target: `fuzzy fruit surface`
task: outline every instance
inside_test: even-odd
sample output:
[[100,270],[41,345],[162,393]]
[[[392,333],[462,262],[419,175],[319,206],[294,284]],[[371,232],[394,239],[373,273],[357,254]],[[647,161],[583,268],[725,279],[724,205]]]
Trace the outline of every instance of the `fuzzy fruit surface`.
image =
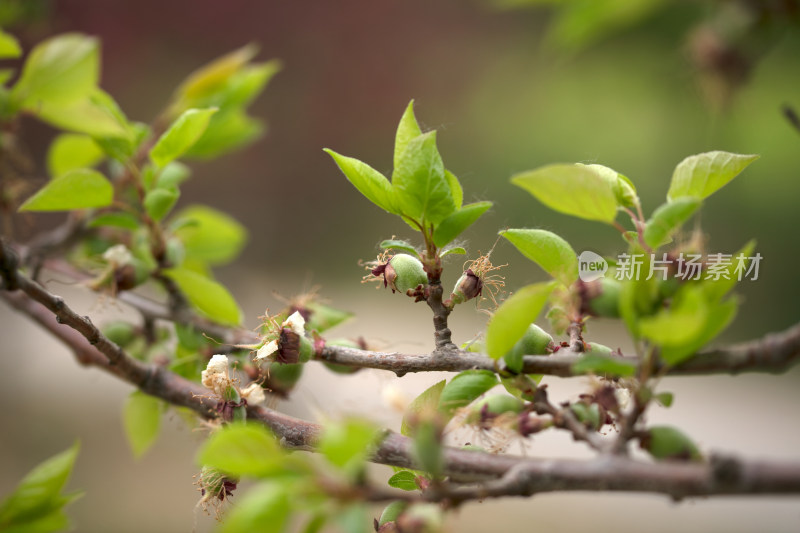
[[397,254],[390,259],[385,274],[385,279],[393,291],[399,291],[405,294],[409,289],[413,289],[420,285],[425,285],[428,281],[428,277],[424,270],[422,263],[416,258],[407,254]]

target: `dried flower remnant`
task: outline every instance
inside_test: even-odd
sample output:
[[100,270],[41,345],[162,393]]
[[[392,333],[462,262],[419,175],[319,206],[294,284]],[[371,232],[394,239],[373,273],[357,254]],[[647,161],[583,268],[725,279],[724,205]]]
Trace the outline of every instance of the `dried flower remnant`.
[[363,281],[383,280],[384,287],[390,287],[393,293],[399,291],[405,295],[421,286],[425,286],[428,282],[428,277],[420,260],[408,254],[389,255],[387,251],[378,256],[377,260],[365,263],[364,266],[370,271],[369,275],[365,276]]
[[237,488],[238,480],[230,478],[221,472],[213,468],[207,467],[203,467],[195,482],[201,494],[201,498],[197,505],[207,514],[211,515],[209,508],[213,509],[215,517],[219,520],[222,515],[224,503],[233,496],[233,491]]
[[258,349],[254,362],[262,362],[271,358],[277,362],[285,364],[291,364],[308,361],[313,350],[311,343],[305,336],[305,320],[299,311],[295,311],[285,320],[280,325],[274,317],[266,317],[265,325],[269,331],[264,338],[266,342]]

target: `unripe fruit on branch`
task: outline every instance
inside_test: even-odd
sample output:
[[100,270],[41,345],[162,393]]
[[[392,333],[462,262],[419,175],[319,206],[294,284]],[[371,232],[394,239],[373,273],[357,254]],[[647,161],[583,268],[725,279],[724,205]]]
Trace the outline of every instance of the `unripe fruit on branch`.
[[581,313],[599,317],[620,318],[619,306],[621,287],[621,283],[615,279],[601,278],[601,279],[589,282],[580,282],[579,288],[579,292],[581,299]]
[[273,363],[269,365],[267,372],[267,378],[263,385],[267,389],[273,393],[286,399],[302,375],[304,364],[289,364]]
[[398,291],[404,294],[409,290],[428,283],[428,277],[421,262],[416,258],[407,254],[396,254],[385,264],[377,266],[372,270],[372,274],[379,277],[383,275],[384,285],[390,287],[393,292]]
[[535,324],[531,324],[526,331],[522,338],[514,345],[510,351],[511,354],[516,356],[529,355],[548,355],[554,352],[555,345],[552,336]]
[[702,460],[702,456],[693,441],[687,436],[676,428],[669,426],[655,426],[650,428],[639,437],[640,443],[640,447],[645,450],[656,459],[689,460],[693,460],[697,461]]
[[508,395],[498,394],[484,397],[470,407],[464,422],[471,424],[480,424],[504,414],[517,414],[522,411],[524,404],[520,399]]

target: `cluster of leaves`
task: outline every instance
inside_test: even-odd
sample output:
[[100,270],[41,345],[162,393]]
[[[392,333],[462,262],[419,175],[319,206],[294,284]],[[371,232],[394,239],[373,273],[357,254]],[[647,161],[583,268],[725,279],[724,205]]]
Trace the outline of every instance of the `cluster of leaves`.
[[[446,484],[442,447],[447,425],[459,420],[484,430],[501,427],[526,437],[552,427],[578,431],[567,422],[573,418],[588,432],[628,416],[616,395],[619,388],[629,389],[639,410],[653,399],[669,405],[672,395],[651,391],[650,380],[660,370],[686,361],[732,322],[738,302],[728,294],[735,284],[732,267],[716,279],[682,280],[676,276],[680,253],[705,252],[695,240],[673,243],[672,238],[709,196],[740,173],[756,157],[712,151],[687,158],[675,168],[666,201],[646,219],[633,182],[603,165],[553,164],[514,176],[511,181],[556,211],[614,227],[621,232],[629,254],[646,258],[640,270],[647,274],[649,257],[660,250],[671,269],[669,279],[604,280],[593,286],[578,279],[579,258],[566,239],[542,229],[505,229],[500,234],[554,279],[520,288],[498,308],[487,325],[485,338],[469,347],[497,361],[497,372],[470,370],[433,385],[408,406],[400,431],[411,438],[419,470],[399,469],[388,482],[394,488],[423,491]],[[97,40],[77,33],[53,37],[30,51],[15,82],[13,71],[0,72],[0,121],[10,124],[26,113],[62,130],[48,151],[47,166],[52,178],[24,202],[13,199],[21,211],[69,211],[88,231],[69,257],[74,264],[96,275],[87,285],[113,294],[148,284],[165,294],[171,308],[196,314],[221,326],[236,327],[243,318],[230,292],[215,280],[212,269],[234,259],[246,241],[246,230],[229,216],[206,206],[188,206],[173,212],[190,170],[180,159],[215,157],[251,142],[263,129],[245,110],[277,70],[277,63],[251,63],[256,49],[244,47],[198,70],[183,82],[152,126],[128,120],[115,101],[98,86],[99,56]],[[263,426],[229,423],[211,436],[198,457],[201,464],[217,473],[200,479],[204,505],[225,500],[240,477],[257,478],[260,484],[245,496],[223,525],[223,531],[282,530],[293,514],[305,514],[309,533],[334,520],[347,531],[361,532],[368,523],[363,496],[369,488],[364,465],[382,434],[367,422],[350,420],[328,424],[318,443],[322,459],[287,453]],[[429,299],[429,287],[440,282],[443,256],[467,251],[453,242],[493,205],[489,202],[465,203],[459,180],[445,168],[436,145],[436,131],[422,133],[410,102],[396,131],[392,180],[360,161],[327,150],[352,185],[379,208],[398,216],[422,236],[422,252],[405,240],[387,239],[381,246],[404,253],[413,260],[390,275],[411,277],[408,291],[419,299]],[[216,347],[194,327],[179,324],[168,328],[115,323],[104,328],[108,337],[135,357],[165,365],[178,374],[196,380]],[[579,399],[556,407],[549,402],[540,376],[524,374],[524,355],[548,355],[563,347],[587,353],[572,369],[575,374],[591,373],[610,379]],[[573,326],[580,332],[590,315],[622,318],[637,346],[636,355],[625,359],[597,343],[585,343],[579,335],[562,344],[533,323],[548,304],[553,333],[560,335]],[[315,348],[325,344],[320,334],[350,316],[312,299],[297,301],[264,323],[262,342],[246,348],[257,349],[284,342],[285,321],[296,312],[302,315]],[[166,403],[135,391],[126,405],[124,420],[134,454],[143,454],[156,438]],[[69,468],[61,466],[61,482],[47,481],[47,497],[32,504],[7,504],[0,513],[0,523],[21,524],[30,519],[61,520],[60,508],[70,499],[57,495]],[[284,396],[298,380],[308,353],[289,362],[272,360],[267,371],[243,357],[238,359],[249,378]],[[700,459],[698,449],[675,428],[650,428],[635,435],[654,458]],[[387,531],[403,522],[405,531],[430,531],[440,519],[438,507],[418,504],[388,509],[377,525]],[[483,264],[462,274],[451,299],[430,307],[445,321],[455,304],[478,295],[490,268]],[[22,51],[13,36],[0,32],[0,58],[18,58]],[[630,231],[616,220],[621,212],[631,218]],[[500,384],[506,394],[485,395]],[[754,246],[747,243],[740,253],[749,257]],[[619,378],[637,378],[622,387]]]

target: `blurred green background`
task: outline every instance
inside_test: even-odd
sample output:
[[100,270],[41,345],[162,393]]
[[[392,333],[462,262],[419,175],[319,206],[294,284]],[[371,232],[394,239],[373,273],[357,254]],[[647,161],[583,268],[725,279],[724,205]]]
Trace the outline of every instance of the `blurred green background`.
[[[619,234],[611,228],[553,213],[508,181],[511,174],[553,162],[597,162],[611,167],[635,181],[647,214],[663,201],[674,166],[688,155],[716,149],[762,156],[738,178],[705,202],[701,219],[711,252],[731,253],[753,237],[763,258],[758,281],[742,283],[743,307],[725,339],[742,340],[788,327],[800,318],[797,270],[800,259],[800,134],[780,111],[785,103],[800,111],[800,36],[796,1],[749,3],[784,10],[748,33],[737,13],[721,12],[738,2],[641,1],[642,10],[621,8],[639,3],[602,0],[609,14],[621,10],[606,34],[594,35],[605,19],[596,12],[566,14],[549,5],[532,9],[502,9],[487,0],[315,1],[62,0],[49,2],[0,0],[3,12],[24,4],[22,19],[7,29],[20,36],[26,50],[46,36],[76,30],[102,38],[103,84],[132,119],[150,121],[162,110],[175,86],[193,69],[250,41],[261,45],[260,59],[279,58],[285,66],[253,107],[253,114],[268,121],[268,135],[249,148],[208,164],[195,164],[193,180],[183,187],[181,205],[205,203],[230,213],[250,229],[250,242],[240,260],[218,273],[241,301],[251,327],[266,307],[280,307],[272,291],[288,296],[320,283],[323,295],[366,318],[348,329],[382,339],[391,349],[429,350],[428,311],[361,286],[358,259],[372,259],[382,238],[413,236],[406,225],[364,201],[322,151],[325,146],[390,172],[395,127],[406,104],[414,97],[420,123],[439,130],[438,144],[446,165],[462,179],[466,200],[493,200],[496,206],[466,236],[473,256],[494,246],[497,230],[507,227],[540,227],[560,233],[575,247],[613,255],[623,248]],[[19,443],[3,437],[3,465],[9,469],[0,489],[7,490],[32,463],[52,453],[46,430],[5,412],[0,421],[21,431]],[[504,272],[511,290],[545,275],[503,242],[493,252],[494,263],[514,263]],[[3,358],[13,357],[12,348],[35,349],[10,337],[22,321],[2,309]],[[696,516],[682,508],[669,516],[680,524],[712,530],[730,509],[711,506],[699,511],[710,522],[681,522],[676,516]],[[80,507],[79,531],[107,531],[114,517],[97,518],[97,503]],[[43,154],[54,132],[29,120],[23,132],[35,154]],[[181,433],[153,452],[161,469],[190,438]],[[126,457],[115,405],[98,417]],[[134,492],[123,496],[131,507],[148,505],[148,482],[133,478]],[[777,389],[796,401],[796,371],[778,387],[763,378],[741,382]],[[458,342],[471,338],[486,317],[456,319]],[[83,408],[74,407],[75,422],[64,422],[60,439],[87,431]],[[715,48],[714,30],[729,38],[742,57]],[[690,380],[695,391],[738,388],[721,377],[707,386]],[[730,450],[746,441],[730,418]],[[462,519],[457,531],[485,531],[480,521]],[[4,375],[4,399],[24,385]],[[91,383],[74,386],[84,391],[109,379],[93,373]],[[766,455],[783,453],[755,440],[754,449]],[[444,277],[454,282],[461,270],[458,259]],[[145,526],[139,530],[170,531],[184,526]],[[185,455],[180,476],[192,470],[191,454]],[[724,526],[727,532],[751,525],[735,521]],[[170,524],[190,523],[179,511]],[[502,531],[528,530],[514,521]],[[46,366],[30,371],[32,376],[49,373]],[[149,481],[159,496],[162,479]],[[790,427],[784,438],[797,439],[797,430]],[[289,406],[302,415],[315,409]],[[780,517],[769,505],[757,509]],[[375,392],[386,382],[374,377]],[[357,402],[345,397],[343,410]],[[119,531],[137,529],[117,523]],[[708,437],[708,444],[729,442]],[[774,446],[792,446],[785,439]]]

